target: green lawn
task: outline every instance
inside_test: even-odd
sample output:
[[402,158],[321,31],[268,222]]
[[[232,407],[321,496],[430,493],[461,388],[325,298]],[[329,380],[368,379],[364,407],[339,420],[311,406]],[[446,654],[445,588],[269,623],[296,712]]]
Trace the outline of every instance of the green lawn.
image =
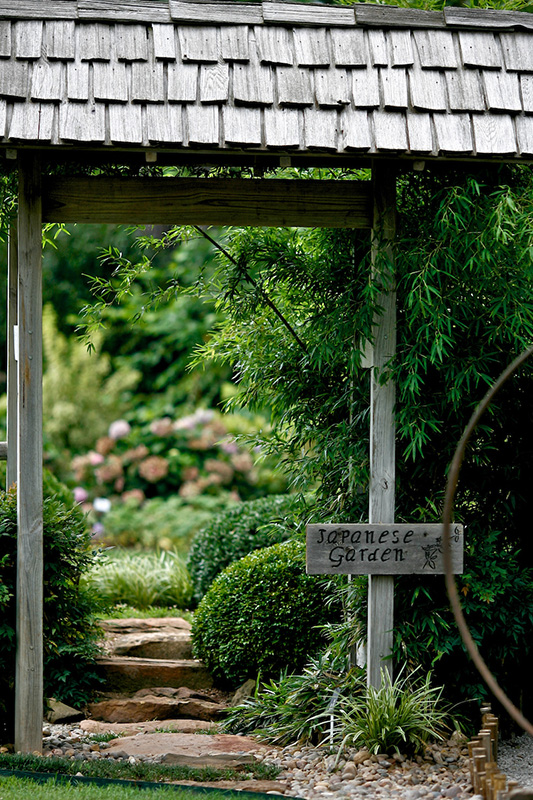
[[[105,786],[95,785],[82,785],[60,784],[53,780],[41,784],[29,779],[24,779],[12,777],[0,777],[0,800],[60,800],[130,800],[134,798],[141,800],[194,800],[201,800],[202,794],[185,788],[165,787],[155,789],[112,785]],[[210,800],[228,800],[228,794],[211,790],[208,794]]]

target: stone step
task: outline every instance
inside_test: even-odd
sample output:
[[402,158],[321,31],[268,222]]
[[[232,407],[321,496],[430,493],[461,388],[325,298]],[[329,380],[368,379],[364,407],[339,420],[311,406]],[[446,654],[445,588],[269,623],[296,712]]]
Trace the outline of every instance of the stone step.
[[208,689],[213,686],[212,676],[200,661],[192,659],[154,659],[134,657],[99,658],[97,662],[99,671],[103,675],[105,682],[102,690],[128,694],[132,694],[141,689],[152,687],[170,687],[175,688],[186,687],[197,690]]
[[183,660],[192,659],[192,645],[190,633],[185,630],[161,631],[149,631],[141,633],[128,633],[118,636],[108,644],[108,652],[109,656],[123,656],[164,660]]
[[208,695],[183,687],[174,690],[169,687],[156,687],[152,689],[145,688],[136,693],[132,698],[113,698],[90,704],[88,710],[91,717],[96,720],[112,723],[126,723],[184,718],[214,722],[220,720],[226,710],[225,706],[212,700]]

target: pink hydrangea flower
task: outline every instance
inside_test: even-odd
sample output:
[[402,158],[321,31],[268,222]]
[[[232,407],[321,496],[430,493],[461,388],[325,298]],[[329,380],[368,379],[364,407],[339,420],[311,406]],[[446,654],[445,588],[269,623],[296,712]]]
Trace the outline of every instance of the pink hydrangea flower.
[[76,503],[85,503],[89,496],[87,491],[81,486],[76,486],[73,491],[74,499]]
[[139,474],[146,480],[151,483],[155,483],[168,475],[169,465],[166,459],[161,456],[154,455],[147,458],[139,464]]
[[111,439],[116,440],[127,437],[131,430],[131,427],[127,421],[122,419],[112,422],[110,426],[109,425],[108,435]]
[[151,433],[157,436],[163,437],[168,436],[173,432],[173,423],[169,416],[164,418],[153,420],[150,425],[150,429]]
[[104,462],[104,458],[101,454],[91,450],[88,454],[88,458],[89,462],[92,466],[98,466]]

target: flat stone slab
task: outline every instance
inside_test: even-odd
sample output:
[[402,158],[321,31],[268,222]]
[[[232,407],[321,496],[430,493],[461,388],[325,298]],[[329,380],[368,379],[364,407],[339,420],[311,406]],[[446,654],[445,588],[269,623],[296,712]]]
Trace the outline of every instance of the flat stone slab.
[[177,660],[192,659],[192,645],[191,636],[189,630],[160,628],[159,630],[131,633],[126,633],[113,637],[108,646],[108,655],[113,656],[123,656],[169,660]]
[[145,631],[153,631],[164,628],[190,631],[192,625],[186,620],[179,617],[166,617],[162,618],[129,618],[106,620],[99,622],[100,626],[104,631],[124,634]]
[[208,731],[216,727],[215,723],[203,720],[183,719],[166,720],[162,721],[156,720],[144,722],[130,723],[112,723],[100,721],[93,719],[85,719],[79,725],[80,728],[88,733],[94,734],[105,733],[114,733],[121,736],[134,736],[140,733],[152,734],[162,728],[178,733],[195,734],[204,731]]
[[149,735],[124,737],[110,742],[108,750],[111,754],[119,752],[127,757],[144,755],[149,757],[162,756],[162,763],[182,766],[201,767],[207,766],[238,767],[257,762],[254,752],[271,750],[272,746],[267,747],[250,738],[228,734],[214,734],[154,733]]
[[97,660],[99,671],[104,674],[105,682],[104,690],[127,694],[131,694],[138,690],[154,686],[159,687],[164,686],[176,688],[185,686],[194,689],[204,689],[211,688],[213,684],[212,676],[201,662],[197,660],[148,659],[128,657],[117,657],[113,658],[102,658]]
[[211,721],[219,720],[226,709],[219,704],[207,700],[191,698],[185,699],[180,699],[172,697],[160,697],[146,693],[143,697],[136,697],[124,699],[112,699],[90,704],[88,709],[90,716],[98,720],[121,723],[136,722],[182,718],[201,719]]

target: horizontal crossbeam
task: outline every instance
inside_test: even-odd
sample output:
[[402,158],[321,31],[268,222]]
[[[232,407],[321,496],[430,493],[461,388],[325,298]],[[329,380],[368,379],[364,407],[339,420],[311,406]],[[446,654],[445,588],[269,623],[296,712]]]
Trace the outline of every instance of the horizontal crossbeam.
[[207,179],[106,177],[92,176],[88,177],[51,177],[44,180],[43,193],[43,221],[67,223],[152,224],[184,224],[265,227],[327,227],[371,229],[371,183],[356,181],[249,179]]

